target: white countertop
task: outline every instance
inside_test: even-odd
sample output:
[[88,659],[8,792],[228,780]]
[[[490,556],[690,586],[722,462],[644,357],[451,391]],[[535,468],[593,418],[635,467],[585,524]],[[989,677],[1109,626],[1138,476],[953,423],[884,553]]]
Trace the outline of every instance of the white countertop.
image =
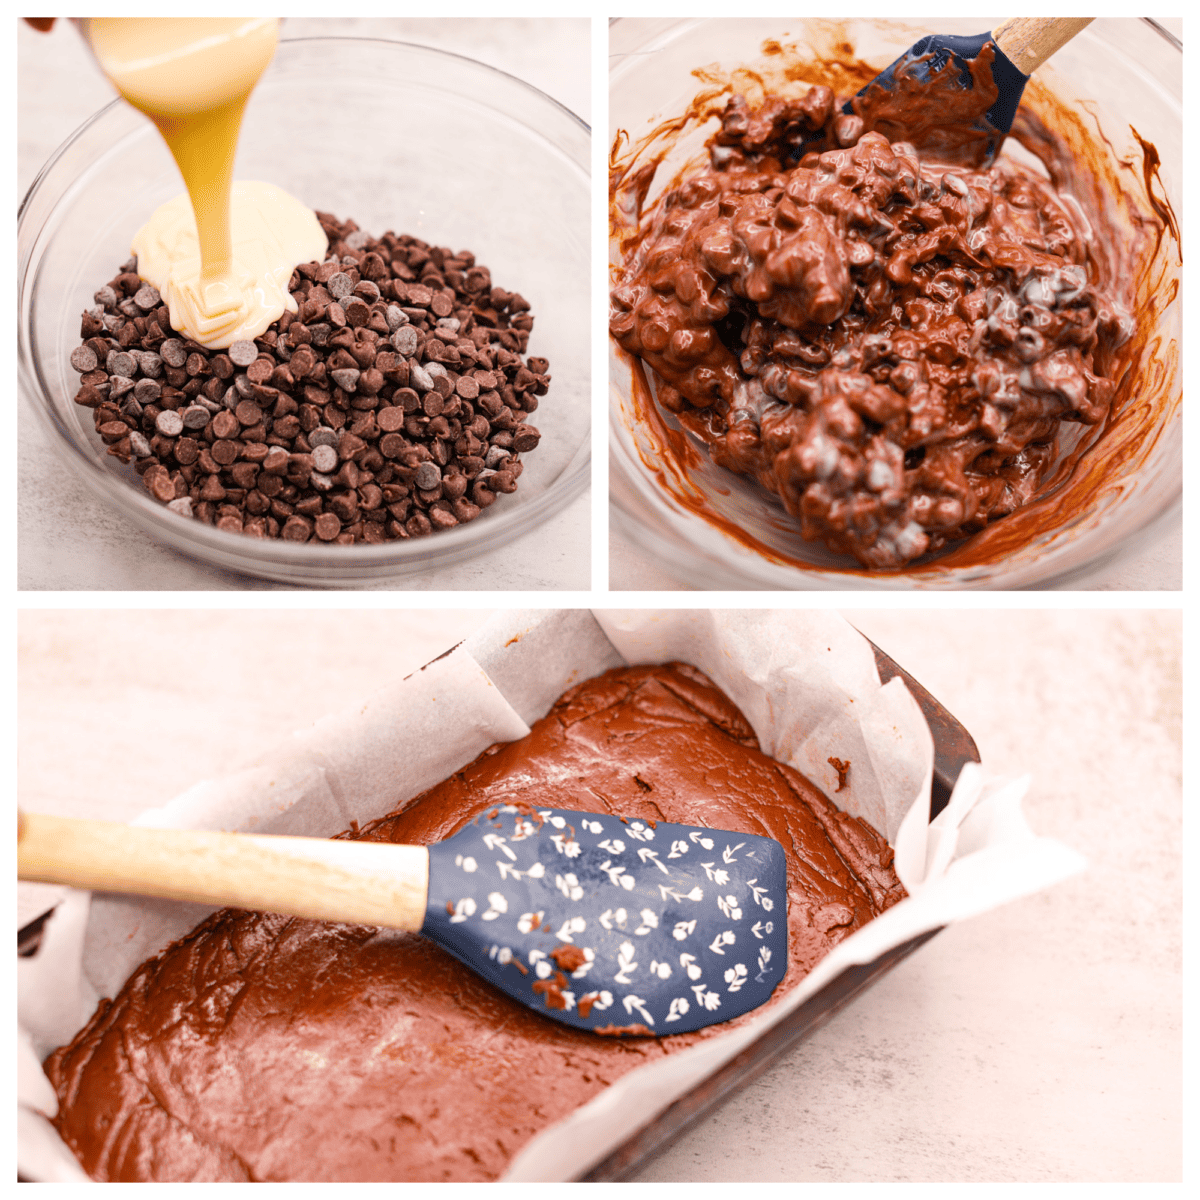
[[[287,585],[251,579],[200,564],[163,546],[108,508],[85,485],[65,474],[62,461],[23,399],[19,419],[18,587],[24,590],[287,590]],[[483,61],[535,85],[588,122],[591,108],[589,17],[555,19],[286,19],[282,36],[365,36],[421,43]],[[113,99],[114,93],[67,22],[59,20],[50,34],[40,34],[18,22],[18,194],[23,196],[49,155],[86,119]],[[479,558],[397,584],[367,585],[366,590],[450,591],[455,590],[587,590],[590,585],[591,501],[585,492],[534,533]]]
[[[1024,811],[1034,829],[1068,843],[1088,857],[1089,871],[1056,887],[941,933],[640,1174],[644,1181],[1062,1180],[1163,1181],[1182,1177],[1181,614],[1169,611],[1031,611],[851,612],[848,618],[925,685],[973,734],[986,765],[996,773],[1033,775]],[[27,810],[128,819],[204,778],[234,770],[276,741],[415,668],[478,627],[487,612],[325,611],[26,611],[19,614],[18,796]],[[35,914],[38,899],[21,885],[23,920]]]

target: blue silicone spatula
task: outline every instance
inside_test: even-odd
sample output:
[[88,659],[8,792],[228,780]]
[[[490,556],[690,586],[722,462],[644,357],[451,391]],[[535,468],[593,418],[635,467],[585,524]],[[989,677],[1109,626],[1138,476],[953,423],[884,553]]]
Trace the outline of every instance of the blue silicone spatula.
[[[853,115],[873,89],[895,92],[901,79],[910,90],[910,99],[920,95],[920,87],[941,75],[949,64],[962,88],[969,90],[974,87],[971,66],[990,42],[996,49],[990,70],[999,95],[977,122],[984,146],[978,165],[984,165],[994,157],[1010,129],[1027,81],[1033,72],[1094,18],[1047,18],[1027,17],[1006,19],[991,31],[969,36],[931,34],[918,41],[842,107],[843,114]],[[888,134],[890,141],[910,141],[922,152],[922,140],[936,129],[936,114],[920,111],[921,105],[914,103],[912,128],[905,128],[903,111],[894,116]]]
[[183,831],[22,814],[19,823],[19,878],[420,932],[513,998],[552,1019],[600,1034],[660,1035],[686,1032],[731,1019],[764,1004],[787,971],[787,872],[783,848],[771,838],[680,824],[623,819],[611,814],[491,807],[449,839],[428,847],[366,841]]

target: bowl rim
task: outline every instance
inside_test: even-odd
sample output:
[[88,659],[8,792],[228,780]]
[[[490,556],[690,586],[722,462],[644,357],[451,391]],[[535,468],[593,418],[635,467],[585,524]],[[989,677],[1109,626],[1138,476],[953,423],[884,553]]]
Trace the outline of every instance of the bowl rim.
[[[653,515],[668,531],[649,526],[631,502],[631,494],[639,490],[628,476],[640,477],[636,456],[622,438],[627,430],[613,394],[615,365],[610,357],[608,384],[609,476],[627,482],[624,489],[609,487],[609,503],[612,533],[619,532],[630,542],[692,586],[704,590],[922,591],[1041,590],[1079,587],[1100,572],[1133,556],[1135,552],[1162,538],[1170,526],[1180,520],[1183,509],[1183,474],[1176,489],[1112,544],[1099,546],[1086,559],[1064,561],[1042,575],[1036,562],[1023,565],[1016,580],[978,579],[979,572],[994,566],[960,568],[948,573],[910,574],[904,571],[871,574],[848,558],[843,566],[800,565],[778,561],[769,554],[755,554],[699,514],[684,510],[671,498],[654,491]],[[645,22],[639,49],[671,43],[713,19],[676,17],[612,18],[610,27],[641,20]],[[1132,17],[1180,54],[1182,60],[1182,41],[1151,17]],[[719,536],[720,557],[690,536],[692,526]],[[636,55],[616,56],[609,68],[610,85]],[[1163,95],[1183,121],[1182,98]],[[1181,404],[1172,421],[1182,422],[1183,412]],[[616,344],[608,335],[610,350]]]
[[[410,573],[447,566],[492,552],[500,545],[526,535],[583,493],[591,482],[593,412],[589,393],[587,427],[579,445],[548,489],[502,512],[484,516],[484,526],[475,522],[424,537],[345,546],[251,538],[179,516],[153,500],[146,492],[115,476],[102,460],[87,452],[48,399],[38,379],[28,328],[26,298],[30,262],[41,231],[32,232],[27,246],[20,241],[27,212],[50,173],[74,145],[114,110],[129,108],[119,96],[95,112],[65,138],[38,171],[18,206],[17,324],[19,389],[60,454],[84,471],[76,476],[125,519],[172,551],[186,553],[192,544],[201,549],[204,565],[297,584],[304,569],[321,573],[308,584],[319,586],[337,582],[337,576],[345,573],[347,583]],[[591,125],[566,106],[532,84],[504,70],[456,52],[398,39],[343,36],[281,37],[277,53],[303,46],[371,47],[409,52],[435,60],[453,60],[458,67],[486,78],[497,78],[527,94],[591,138]],[[572,162],[591,188],[591,156]]]

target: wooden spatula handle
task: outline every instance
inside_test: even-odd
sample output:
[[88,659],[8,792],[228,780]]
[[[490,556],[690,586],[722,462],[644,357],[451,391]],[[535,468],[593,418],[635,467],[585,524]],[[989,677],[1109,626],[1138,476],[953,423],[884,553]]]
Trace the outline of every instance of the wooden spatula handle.
[[1006,19],[992,30],[993,40],[1023,74],[1029,75],[1061,47],[1091,22],[1094,18],[1040,18],[1026,17]]
[[425,847],[354,841],[157,829],[29,813],[19,816],[18,843],[19,878],[26,880],[64,884],[82,888],[149,895],[329,920],[418,931],[424,922],[428,888],[428,853]]

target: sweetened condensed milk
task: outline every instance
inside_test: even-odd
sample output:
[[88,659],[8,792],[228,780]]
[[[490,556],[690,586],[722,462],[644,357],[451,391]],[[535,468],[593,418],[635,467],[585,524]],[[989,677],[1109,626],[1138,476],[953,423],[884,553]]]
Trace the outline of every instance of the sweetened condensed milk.
[[295,265],[324,257],[328,242],[313,212],[278,188],[265,183],[232,183],[238,135],[247,99],[274,54],[278,38],[278,18],[88,18],[82,28],[102,69],[123,97],[155,122],[182,173],[188,193],[160,207],[132,241],[140,276],[157,287],[170,310],[172,327],[208,348],[221,348],[257,337],[286,310],[298,311],[286,287]]

